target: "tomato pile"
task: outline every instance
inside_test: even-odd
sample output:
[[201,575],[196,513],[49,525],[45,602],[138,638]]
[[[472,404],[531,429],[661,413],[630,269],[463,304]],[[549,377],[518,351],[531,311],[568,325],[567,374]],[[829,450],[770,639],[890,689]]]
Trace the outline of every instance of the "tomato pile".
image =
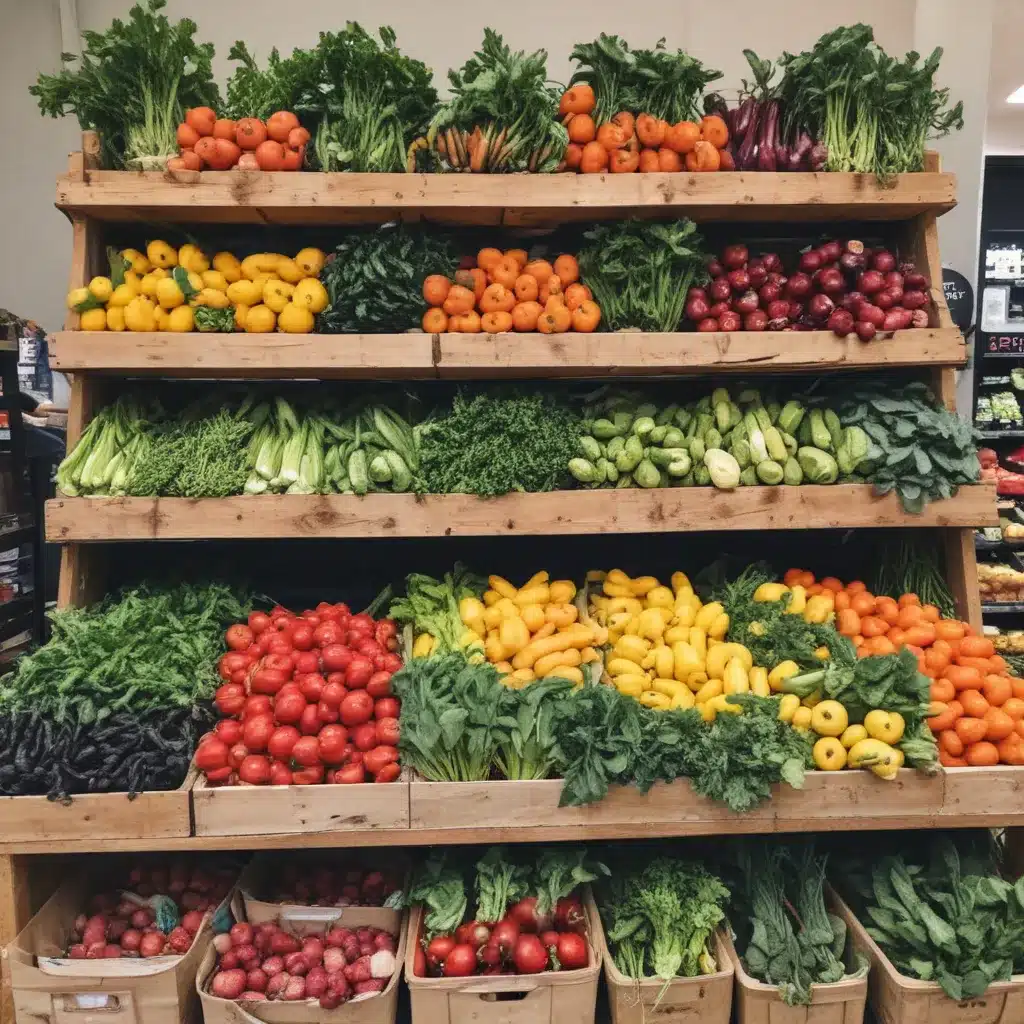
[[[209,869],[195,868],[179,861],[171,864],[148,867],[137,866],[129,873],[129,889],[103,892],[92,897],[89,904],[90,914],[78,914],[68,941],[66,956],[74,959],[148,958],[168,954],[184,954],[190,949],[208,911],[218,906],[234,883],[234,873],[228,868]],[[171,912],[165,902],[158,912],[150,901],[152,896],[164,896],[173,901],[177,913]]]
[[323,1009],[334,1009],[352,998],[382,992],[398,966],[396,958],[397,936],[372,926],[356,928],[332,927],[321,935],[308,935],[300,939],[271,921],[255,925],[238,921],[226,932],[213,938],[218,960],[208,988],[215,997],[231,1000],[317,1000]]
[[398,778],[399,700],[392,696],[390,677],[401,667],[396,623],[388,619],[374,620],[367,612],[353,614],[347,605],[322,602],[315,609],[296,614],[278,605],[268,613],[253,611],[246,624],[235,624],[226,631],[227,651],[217,664],[223,683],[215,694],[215,706],[224,717],[199,742],[194,761],[210,783],[265,785],[390,782]]
[[459,926],[453,935],[436,935],[424,947],[422,941],[416,951],[414,970],[416,976],[465,977],[475,975],[537,974],[547,971],[574,970],[588,967],[589,948],[586,936],[586,916],[580,899],[575,894],[558,900],[554,915],[537,914],[537,897],[528,897],[510,906],[504,918],[492,925],[471,921]]

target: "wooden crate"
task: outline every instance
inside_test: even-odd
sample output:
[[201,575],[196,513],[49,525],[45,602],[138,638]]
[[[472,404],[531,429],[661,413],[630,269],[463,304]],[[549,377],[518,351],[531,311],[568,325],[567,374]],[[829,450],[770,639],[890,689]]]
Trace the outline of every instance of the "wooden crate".
[[957,1003],[945,995],[937,983],[921,981],[901,974],[869,934],[859,919],[841,899],[833,894],[835,909],[846,923],[857,942],[866,952],[872,962],[869,980],[869,1001],[879,1024],[1013,1024],[1024,1020],[1024,975],[991,985],[982,996]]
[[987,768],[954,768],[944,770],[944,792],[943,815],[955,819],[964,815],[985,816],[979,825],[987,824],[993,827],[1024,824],[1024,767],[1001,765]]
[[353,785],[322,784],[311,786],[211,786],[199,775],[191,792],[195,837],[214,836],[284,834],[402,829],[409,829],[409,783],[406,774],[391,783],[380,785],[373,783]]

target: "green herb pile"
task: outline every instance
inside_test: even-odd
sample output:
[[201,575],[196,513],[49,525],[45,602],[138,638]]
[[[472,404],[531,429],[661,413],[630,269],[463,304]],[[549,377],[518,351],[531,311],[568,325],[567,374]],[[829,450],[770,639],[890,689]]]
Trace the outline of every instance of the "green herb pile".
[[[767,984],[776,986],[787,1005],[808,1005],[811,1000],[811,985],[835,983],[847,976],[847,930],[844,921],[827,911],[824,899],[824,886],[827,857],[817,852],[811,842],[798,842],[784,848],[749,842],[738,850],[739,865],[738,882],[734,888],[730,921],[736,933],[736,947],[749,974]],[[857,958],[850,973],[860,977],[867,973],[868,963]]]
[[[1013,974],[1024,973],[1024,877],[1013,883],[1004,878],[1000,860],[989,834],[931,832],[925,838],[903,835],[871,844],[871,858],[852,853],[834,860],[833,882],[867,926],[867,931],[902,975],[938,983],[949,998],[957,1002],[980,998],[993,982],[1009,980]],[[887,855],[879,858],[879,845]]]
[[350,233],[337,247],[321,274],[321,280],[328,293],[329,305],[316,319],[317,333],[399,333],[420,322],[426,306],[422,292],[424,279],[433,273],[453,276],[460,257],[446,235],[398,225],[386,225],[376,230]]
[[290,57],[282,58],[276,47],[271,50],[265,69],[261,70],[244,41],[236,41],[229,52],[228,59],[239,62],[227,83],[225,116],[235,119],[254,117],[265,121],[275,112],[283,110],[306,114],[305,101],[314,96],[320,73],[319,54],[317,50],[294,50]]
[[664,223],[632,220],[598,225],[585,233],[585,241],[577,256],[581,272],[602,311],[603,322],[611,331],[630,329],[647,332],[675,332],[681,323],[688,289],[707,280],[706,266],[708,255],[704,251],[704,243],[693,222],[683,219]]
[[575,45],[570,58],[579,65],[570,81],[570,86],[584,81],[594,89],[596,104],[592,115],[599,126],[621,111],[629,111],[635,114],[645,113],[673,124],[685,120],[699,122],[701,118],[700,102],[708,85],[723,76],[720,71],[705,68],[700,61],[680,50],[673,52],[666,48],[664,39],[659,40],[654,49],[631,49],[619,36],[602,34],[591,43]]
[[715,930],[724,918],[730,892],[718,877],[698,863],[675,857],[659,856],[648,859],[631,850],[628,857],[621,855],[612,860],[610,877],[595,885],[595,895],[610,951],[617,968],[630,979],[690,977],[715,973],[721,968],[714,957],[713,938]]
[[938,556],[933,545],[902,537],[897,541],[882,545],[874,556],[875,571],[870,587],[871,593],[896,597],[905,593],[916,593],[923,604],[932,604],[939,608],[943,618],[956,618],[956,606],[951,592],[940,568]]
[[426,493],[466,493],[489,497],[514,492],[536,492],[556,490],[569,484],[568,463],[575,453],[579,431],[579,416],[564,402],[550,393],[490,389],[473,393],[461,389],[448,407],[423,426],[420,436],[421,488]]
[[30,89],[44,115],[56,118],[74,113],[82,130],[95,130],[100,134],[102,164],[106,167],[151,170],[163,170],[167,157],[177,155],[176,131],[186,109],[198,106],[219,106],[219,93],[212,76],[213,44],[195,42],[196,23],[186,18],[173,24],[159,12],[166,7],[166,0],[144,0],[131,8],[126,22],[116,18],[106,32],[83,31],[84,48],[81,55],[62,54],[65,64],[78,58],[79,66],[53,75],[41,75]]

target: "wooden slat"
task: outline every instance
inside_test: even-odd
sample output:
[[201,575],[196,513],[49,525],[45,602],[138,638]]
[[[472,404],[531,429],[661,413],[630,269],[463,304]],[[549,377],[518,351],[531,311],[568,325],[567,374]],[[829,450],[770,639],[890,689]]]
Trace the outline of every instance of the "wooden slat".
[[684,214],[698,221],[733,219],[755,221],[901,220],[928,210],[939,214],[955,206],[955,175],[939,173],[901,175],[882,185],[875,176],[831,173],[760,173],[592,175],[344,174],[269,172],[145,172],[87,171],[83,181],[68,175],[58,180],[56,206],[71,214],[116,221],[135,220],[200,223],[315,223],[382,222],[397,215],[460,223],[541,224],[611,216]]
[[895,496],[875,497],[870,486],[846,484],[830,486],[742,487],[730,493],[705,487],[645,490],[597,490],[510,495],[490,500],[467,495],[419,496],[408,494],[374,494],[363,497],[282,495],[212,499],[149,498],[56,498],[46,503],[46,539],[55,543],[125,540],[176,540],[244,538],[419,537],[600,534],[753,530],[994,525],[997,520],[993,485],[963,486],[955,498],[928,504],[921,515],[904,514]]
[[[29,877],[29,862],[26,857],[15,855],[1,855],[0,860],[0,948],[6,947],[28,923],[32,910]],[[4,967],[0,981],[0,1021],[14,1023],[13,997],[9,971]]]

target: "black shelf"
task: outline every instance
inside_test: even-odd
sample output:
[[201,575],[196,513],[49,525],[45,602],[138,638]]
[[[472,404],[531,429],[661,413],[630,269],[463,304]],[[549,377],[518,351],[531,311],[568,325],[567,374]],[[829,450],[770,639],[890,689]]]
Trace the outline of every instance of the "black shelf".
[[1024,614],[1024,602],[998,602],[994,603],[982,604],[982,611],[983,615],[992,614]]
[[1004,359],[1024,359],[1024,352],[992,352],[986,351],[982,354],[985,358]]
[[1024,428],[1019,429],[1007,430],[989,430],[979,429],[979,434],[982,439],[987,440],[1011,439],[1015,438],[1019,439],[1024,438]]

